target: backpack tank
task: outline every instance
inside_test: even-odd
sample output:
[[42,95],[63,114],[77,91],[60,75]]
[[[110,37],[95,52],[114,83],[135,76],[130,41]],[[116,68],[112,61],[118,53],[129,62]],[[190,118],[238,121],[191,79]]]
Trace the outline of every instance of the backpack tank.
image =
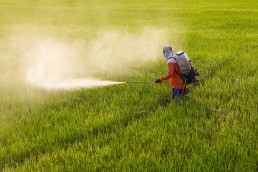
[[190,60],[188,56],[184,51],[179,51],[181,52],[177,52],[176,55],[177,56],[176,59],[177,64],[179,65],[180,71],[182,74],[186,74],[190,72],[191,70]]

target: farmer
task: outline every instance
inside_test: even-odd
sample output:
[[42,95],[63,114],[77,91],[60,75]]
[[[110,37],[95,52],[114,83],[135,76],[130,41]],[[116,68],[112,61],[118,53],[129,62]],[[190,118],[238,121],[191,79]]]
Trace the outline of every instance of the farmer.
[[167,45],[163,47],[163,54],[166,59],[168,66],[168,73],[155,81],[155,83],[160,83],[169,79],[170,79],[170,83],[172,90],[172,97],[173,99],[177,97],[185,95],[186,91],[185,83],[183,79],[182,78],[180,70],[178,65],[176,62],[176,55],[174,55],[174,51],[171,46]]

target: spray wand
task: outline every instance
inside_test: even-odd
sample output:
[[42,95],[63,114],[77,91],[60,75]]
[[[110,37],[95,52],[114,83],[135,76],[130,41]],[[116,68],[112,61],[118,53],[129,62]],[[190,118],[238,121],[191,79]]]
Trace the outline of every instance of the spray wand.
[[133,83],[131,84],[136,83],[154,83],[154,81],[129,81],[124,83],[128,83],[130,84]]

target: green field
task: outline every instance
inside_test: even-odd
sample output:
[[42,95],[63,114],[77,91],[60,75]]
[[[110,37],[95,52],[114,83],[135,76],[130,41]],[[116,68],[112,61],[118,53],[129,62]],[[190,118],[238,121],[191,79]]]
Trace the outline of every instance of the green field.
[[[202,0],[189,1],[161,0],[50,0],[0,0],[0,147],[0,171],[146,171],[257,171],[258,161],[258,95],[258,4],[257,0]],[[63,50],[57,55],[81,52],[75,56],[78,72],[73,65],[61,70],[63,75],[84,77],[93,76],[101,79],[119,81],[133,81],[154,80],[166,73],[167,67],[162,55],[162,45],[171,44],[177,51],[184,49],[190,57],[201,75],[201,83],[188,86],[189,95],[174,101],[170,100],[170,91],[169,83],[157,84],[152,83],[138,84],[126,84],[86,89],[60,90],[46,90],[27,83],[24,79],[29,63],[34,64],[33,59],[25,59],[29,53],[33,58],[39,51],[36,47],[35,41],[51,38],[53,41],[43,49],[44,56],[40,56],[40,60],[48,58],[48,50],[58,47]],[[94,69],[84,69],[89,50],[93,62],[103,50],[101,57],[108,58],[117,55],[117,59],[106,66],[102,64]],[[134,51],[139,59],[132,62],[121,61],[124,66],[119,66],[119,59]],[[104,43],[95,49],[89,49],[93,43]],[[56,66],[50,68],[49,75],[55,75]],[[150,57],[152,50],[156,60],[141,60]],[[144,51],[146,45],[153,48]],[[49,68],[56,61],[50,61]],[[155,48],[161,51],[156,54]],[[72,46],[74,51],[68,51]]]

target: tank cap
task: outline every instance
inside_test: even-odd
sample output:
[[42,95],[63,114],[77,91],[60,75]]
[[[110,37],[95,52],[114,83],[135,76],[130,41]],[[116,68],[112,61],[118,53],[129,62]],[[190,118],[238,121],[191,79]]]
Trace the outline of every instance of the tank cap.
[[184,54],[184,51],[180,51],[176,53],[176,55],[180,55]]

